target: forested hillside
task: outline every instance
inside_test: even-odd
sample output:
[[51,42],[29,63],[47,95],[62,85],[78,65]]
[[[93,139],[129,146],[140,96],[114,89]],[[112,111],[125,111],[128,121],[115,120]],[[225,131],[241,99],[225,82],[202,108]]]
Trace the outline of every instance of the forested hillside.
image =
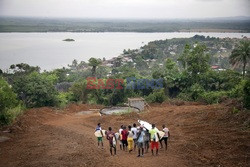
[[[1,71],[1,99],[1,117],[1,123],[10,123],[20,110],[24,107],[30,108],[34,107],[51,106],[63,107],[72,102],[109,105],[121,105],[125,103],[129,97],[143,97],[150,103],[156,102],[160,103],[168,100],[175,99],[189,101],[196,101],[208,104],[217,103],[233,99],[237,101],[237,105],[235,105],[235,112],[249,107],[249,101],[250,83],[249,76],[250,44],[249,39],[245,38],[241,39],[231,39],[227,38],[223,39],[200,36],[197,35],[191,38],[179,38],[168,40],[153,41],[139,49],[133,50],[124,50],[123,54],[110,60],[90,58],[88,62],[74,60],[71,64],[64,68],[41,72],[39,67],[34,67],[24,63],[11,65],[8,71]],[[88,78],[92,76],[91,81],[96,87],[90,90],[88,86],[90,79]],[[5,103],[12,100],[13,104]]]

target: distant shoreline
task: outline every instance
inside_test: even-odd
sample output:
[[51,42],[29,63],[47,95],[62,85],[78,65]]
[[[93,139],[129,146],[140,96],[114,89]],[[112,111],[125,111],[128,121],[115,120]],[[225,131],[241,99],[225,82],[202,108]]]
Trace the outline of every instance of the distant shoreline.
[[178,32],[216,32],[220,33],[227,32],[233,32],[250,33],[250,20],[226,20],[228,19],[222,20],[137,20],[139,21],[133,20],[86,20],[82,19],[78,20],[72,19],[55,19],[15,18],[0,18],[0,33],[5,32],[56,32],[70,32],[83,33],[94,32],[98,33],[111,32],[122,32],[151,33]]

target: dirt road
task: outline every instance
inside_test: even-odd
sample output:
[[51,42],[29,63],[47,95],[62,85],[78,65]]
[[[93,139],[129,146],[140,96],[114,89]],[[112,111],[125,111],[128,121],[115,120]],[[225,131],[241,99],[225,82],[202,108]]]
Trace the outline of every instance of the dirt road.
[[[139,114],[134,113],[125,115],[107,116],[101,116],[95,112],[85,112],[90,110],[99,106],[79,105],[72,105],[63,111],[59,111],[51,108],[40,108],[27,111],[11,129],[12,133],[0,133],[0,135],[4,135],[12,139],[8,141],[0,143],[0,167],[8,167],[12,166],[17,167],[31,167],[76,166],[101,167],[106,166],[122,167],[133,166],[138,167],[167,166],[171,167],[182,166],[247,166],[250,162],[250,131],[245,125],[249,120],[249,114],[232,114],[229,107],[221,105],[210,105],[212,106],[188,104],[180,106],[165,104],[155,104],[146,112]],[[167,124],[171,132],[171,136],[168,151],[160,150],[159,155],[152,157],[149,153],[140,158],[136,157],[136,152],[128,153],[118,149],[117,156],[110,156],[109,151],[108,142],[104,140],[105,147],[103,151],[97,147],[96,139],[93,134],[97,123],[101,121],[103,129],[107,129],[110,125],[116,132],[121,124],[127,125],[136,122],[139,118],[156,124],[159,129],[162,124]]]

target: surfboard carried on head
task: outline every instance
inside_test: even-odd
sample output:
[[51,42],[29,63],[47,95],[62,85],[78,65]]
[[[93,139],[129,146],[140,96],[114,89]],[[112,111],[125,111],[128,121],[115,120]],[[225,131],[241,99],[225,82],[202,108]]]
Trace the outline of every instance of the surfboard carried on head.
[[[106,134],[106,130],[97,130],[94,134],[96,137],[104,137]],[[103,136],[101,135],[103,134]],[[102,134],[101,133],[102,131]]]
[[[147,122],[142,120],[138,120],[138,121],[140,124],[141,125],[148,130],[151,130],[152,128],[152,124],[151,124]],[[165,133],[163,131],[159,131],[158,128],[155,127],[156,131],[157,130],[160,137],[160,138],[159,140],[157,134],[156,136],[156,141],[158,141],[163,137]]]

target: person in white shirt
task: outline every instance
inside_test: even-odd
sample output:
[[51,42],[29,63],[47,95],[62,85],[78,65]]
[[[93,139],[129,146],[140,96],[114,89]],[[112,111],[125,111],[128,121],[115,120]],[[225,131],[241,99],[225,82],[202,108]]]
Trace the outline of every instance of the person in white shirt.
[[138,131],[135,123],[134,123],[132,128],[131,129],[131,130],[133,133],[134,149],[135,150],[136,150],[137,140],[137,133]]
[[160,139],[161,150],[163,147],[162,141],[164,141],[165,145],[165,150],[167,150],[167,144],[169,143],[167,143],[169,136],[170,138],[170,133],[168,127],[167,129],[165,125],[162,125],[163,131],[165,133],[161,140]]
[[123,130],[123,125],[121,125],[121,128],[119,130],[119,140],[120,146],[120,150],[122,150],[122,134],[121,134]]

